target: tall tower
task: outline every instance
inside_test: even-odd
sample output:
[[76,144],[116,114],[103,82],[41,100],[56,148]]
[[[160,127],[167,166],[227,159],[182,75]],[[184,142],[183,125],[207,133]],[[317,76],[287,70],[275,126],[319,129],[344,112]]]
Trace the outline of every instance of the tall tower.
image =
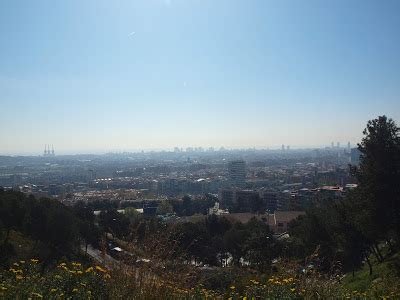
[[51,156],[55,156],[54,147],[52,144]]
[[245,161],[241,160],[236,160],[234,161],[230,161],[228,167],[229,175],[229,179],[232,186],[240,187],[244,187],[245,185],[246,169],[245,165]]

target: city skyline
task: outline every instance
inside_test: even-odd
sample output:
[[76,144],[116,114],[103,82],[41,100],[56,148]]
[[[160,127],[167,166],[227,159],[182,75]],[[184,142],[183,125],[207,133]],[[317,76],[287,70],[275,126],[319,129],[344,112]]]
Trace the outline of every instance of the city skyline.
[[325,147],[338,140],[344,148],[349,140],[353,146],[360,140],[367,121],[384,114],[398,122],[400,118],[400,58],[400,34],[399,3],[395,1],[337,1],[330,3],[315,1],[299,3],[292,1],[191,1],[167,0],[109,2],[72,0],[58,3],[50,1],[4,1],[0,3],[1,36],[0,49],[0,154],[42,155],[45,144],[53,144],[57,154],[90,153],[171,149],[175,147],[278,148],[283,144],[290,145],[291,149]]
[[335,150],[339,149],[347,150],[351,148],[356,148],[358,144],[352,144],[349,142],[345,143],[335,142],[333,147],[331,142],[330,144],[322,145],[311,145],[307,146],[283,144],[277,145],[265,146],[231,147],[227,147],[223,145],[215,146],[196,146],[188,145],[179,147],[177,146],[170,148],[149,148],[127,149],[110,148],[106,149],[101,149],[73,150],[66,151],[62,149],[60,151],[54,147],[54,144],[44,144],[41,152],[31,151],[25,151],[21,149],[15,152],[5,153],[0,153],[0,155],[11,156],[37,156],[50,157],[68,155],[82,155],[91,154],[96,155],[130,153],[138,153],[143,152],[147,153],[154,152],[160,152],[191,153],[228,151],[247,151],[251,150],[262,151],[278,151],[283,152],[294,151],[323,150],[327,150],[331,149]]

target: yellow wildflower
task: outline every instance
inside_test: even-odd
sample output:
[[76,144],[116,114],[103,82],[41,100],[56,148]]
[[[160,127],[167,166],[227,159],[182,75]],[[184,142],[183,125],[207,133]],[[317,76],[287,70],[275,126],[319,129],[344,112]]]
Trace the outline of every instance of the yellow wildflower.
[[25,260],[20,260],[20,263],[23,264],[25,263]]
[[234,290],[235,288],[235,286],[230,286],[230,289]]
[[23,278],[24,277],[20,275],[16,275],[16,279],[18,280],[22,280]]
[[289,289],[292,291],[290,292],[295,292],[296,289],[294,288]]
[[39,260],[37,259],[31,259],[30,261],[35,264],[39,262]]
[[243,300],[247,300],[247,297],[245,296],[244,295]]
[[75,288],[71,291],[75,293],[76,292],[78,292],[78,290],[79,289]]
[[57,289],[55,288],[53,288],[49,291],[52,293],[57,291]]
[[95,269],[92,267],[88,267],[90,268],[87,268],[85,272],[88,273],[93,271]]
[[34,292],[32,292],[31,295],[36,296],[40,298],[44,298],[43,297],[41,294]]
[[97,266],[95,267],[96,269],[97,270],[104,273],[107,272],[107,271],[100,266]]
[[80,275],[84,273],[81,271],[77,271],[77,275],[78,274]]

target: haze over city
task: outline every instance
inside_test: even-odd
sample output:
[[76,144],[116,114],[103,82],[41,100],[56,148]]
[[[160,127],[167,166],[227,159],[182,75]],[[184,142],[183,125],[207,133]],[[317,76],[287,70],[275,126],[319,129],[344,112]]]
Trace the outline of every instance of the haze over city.
[[1,1],[0,6],[0,105],[0,154],[41,154],[45,144],[53,144],[59,153],[104,153],[110,151],[130,151],[181,147],[278,148],[282,144],[298,147],[321,147],[337,141],[354,145],[359,142],[366,120],[386,113],[396,120],[400,119],[399,82],[400,22],[398,1],[302,1],[181,1],[177,0],[125,1],[72,1],[55,2],[51,1]]
[[400,0],[32,0],[0,0],[0,299],[175,299],[236,300],[259,299],[400,299]]

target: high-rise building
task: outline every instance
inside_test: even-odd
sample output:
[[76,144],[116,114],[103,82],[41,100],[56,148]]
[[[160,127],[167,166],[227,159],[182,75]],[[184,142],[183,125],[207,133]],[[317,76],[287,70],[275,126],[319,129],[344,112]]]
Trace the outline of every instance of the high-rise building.
[[278,194],[275,192],[267,192],[267,191],[263,193],[263,200],[268,212],[273,214],[278,207]]
[[233,206],[235,197],[235,191],[236,190],[227,188],[228,189],[220,189],[219,191],[219,195],[218,197],[220,206],[223,208],[227,208],[228,207]]
[[230,161],[228,165],[229,177],[230,184],[233,186],[239,187],[243,187],[245,184],[246,171],[245,162],[242,160],[237,160],[233,161]]

